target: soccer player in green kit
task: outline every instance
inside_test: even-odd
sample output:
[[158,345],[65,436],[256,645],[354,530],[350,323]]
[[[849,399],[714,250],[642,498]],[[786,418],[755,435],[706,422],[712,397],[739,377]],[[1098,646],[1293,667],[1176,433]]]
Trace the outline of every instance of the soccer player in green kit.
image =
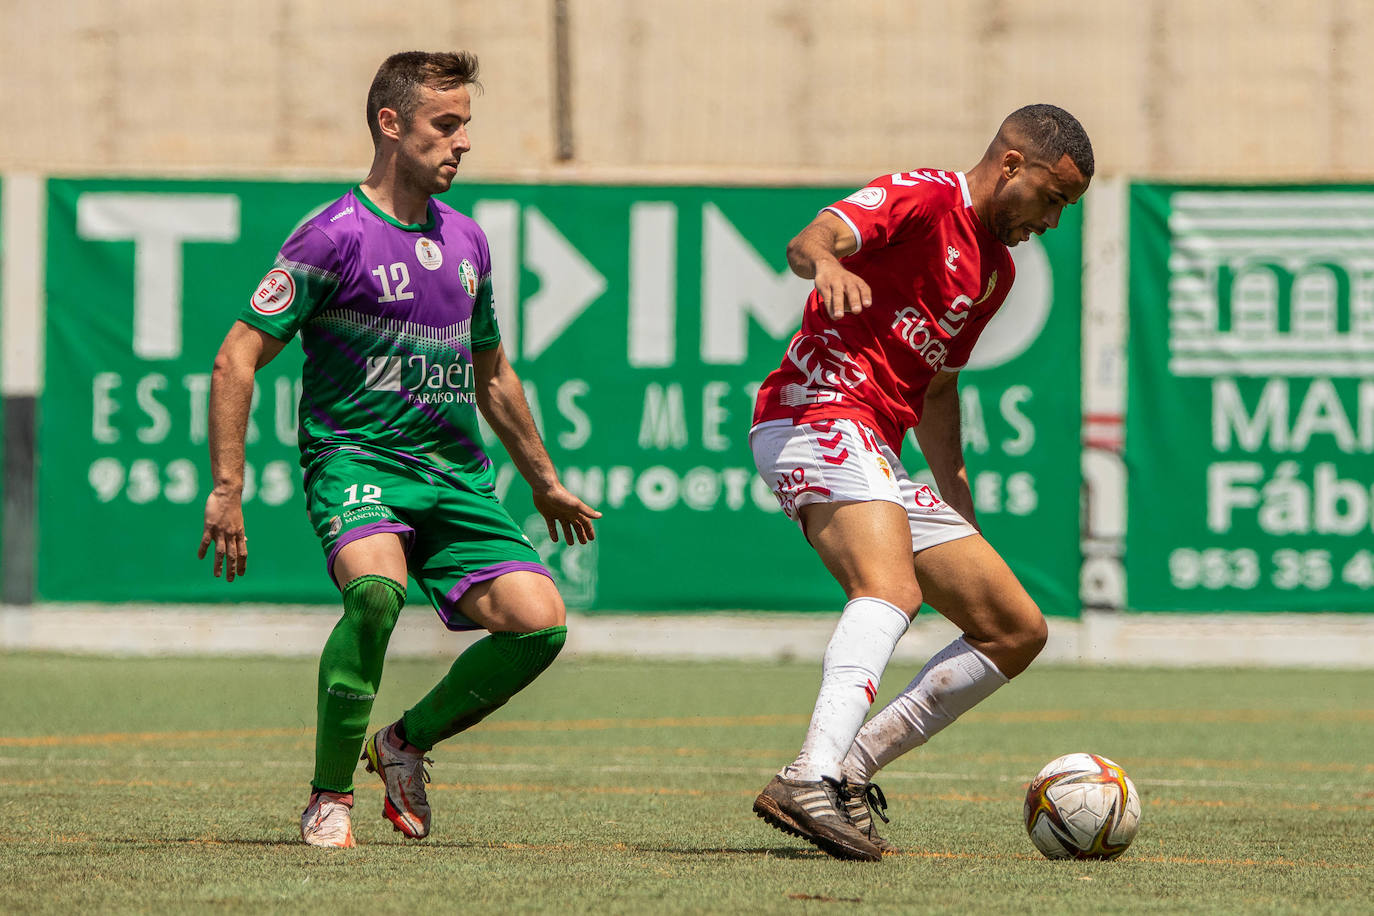
[[[493,468],[480,443],[476,413],[479,408],[529,485],[552,539],[586,543],[600,514],[563,487],[533,422],[519,379],[504,354],[493,310],[490,258],[485,234],[472,220],[430,197],[449,189],[463,154],[469,150],[470,86],[477,85],[477,59],[469,53],[404,52],[386,59],[373,80],[365,109],[376,152],[367,178],[294,232],[226,337],[214,362],[210,407],[210,448],[214,486],[206,505],[200,557],[213,545],[215,575],[231,580],[246,572],[247,548],[241,501],[246,430],[255,374],[299,332],[305,354],[299,430],[308,512],[342,596],[343,615],[324,645],[319,672],[315,772],[300,829],[306,844],[350,848],[353,774],[360,757],[385,783],[384,815],[407,837],[422,838],[431,830],[425,755],[434,745],[481,720],[534,680],[555,659],[566,637],[564,604],[536,551],[495,497]],[[406,596],[406,575],[413,577],[449,629],[490,631],[461,655],[446,676],[399,719],[364,740],[388,641]]]

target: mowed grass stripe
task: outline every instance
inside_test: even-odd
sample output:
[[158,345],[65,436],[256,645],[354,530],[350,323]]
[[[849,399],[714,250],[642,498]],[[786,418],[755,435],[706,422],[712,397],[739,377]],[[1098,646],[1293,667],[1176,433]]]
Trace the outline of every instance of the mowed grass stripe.
[[[480,727],[485,732],[599,731],[614,729],[749,727],[780,725],[807,725],[807,718],[799,715],[754,715],[750,716],[674,717],[629,719],[525,720],[487,722]],[[84,734],[61,736],[0,736],[0,747],[42,747],[68,744],[89,745],[136,743],[165,743],[246,739],[270,737],[299,737],[313,734],[313,729],[248,729]]]
[[[319,856],[362,855],[367,851],[390,847],[417,850],[429,847],[440,849],[496,850],[542,854],[562,853],[619,853],[634,854],[646,850],[642,846],[628,842],[599,844],[433,841],[412,841],[386,837],[351,852],[318,850],[312,852]],[[1167,864],[1237,868],[1266,868],[1321,869],[1362,872],[1374,869],[1369,863],[1338,863],[1320,859],[1266,858],[1215,858],[1191,856],[1132,855],[1111,864],[1111,869],[1130,868],[1133,863]],[[885,855],[885,860],[897,859],[1041,863],[1053,868],[1068,868],[1074,865],[1072,861],[1048,863],[1039,855],[1024,853],[977,853],[950,851],[902,849]],[[217,847],[242,845],[242,841],[203,837],[137,840],[138,846],[195,847]],[[104,845],[112,842],[110,837],[86,834],[60,834],[46,837],[38,842],[60,845]],[[687,850],[683,852],[710,852],[750,856],[758,855],[752,848],[735,849]],[[34,838],[0,832],[0,844],[34,843]],[[300,844],[293,842],[253,841],[250,845],[275,846],[285,850],[299,850]],[[818,851],[803,849],[804,856],[822,862],[834,862]],[[660,847],[653,847],[653,851],[666,852]]]
[[[560,796],[596,796],[726,798],[753,799],[757,788],[703,789],[666,786],[608,785],[574,785],[566,783],[541,782],[433,782],[426,787],[430,793],[523,793]],[[68,775],[39,779],[0,778],[0,787],[23,789],[71,786],[95,789],[108,787],[191,790],[198,788],[227,789],[248,792],[261,788],[261,782],[220,779],[122,779],[102,776],[82,779]],[[1374,803],[1325,803],[1279,799],[1160,798],[1147,796],[1142,801],[1146,808],[1192,808],[1303,811],[1337,813],[1374,812]],[[1003,806],[1018,800],[1019,791],[994,794],[952,791],[940,792],[887,791],[888,802],[933,802]],[[647,776],[655,775],[655,768],[606,767],[563,768],[583,774],[618,775],[634,772]],[[357,787],[358,795],[379,794],[381,788],[360,772]],[[1015,781],[944,774],[913,774],[932,779],[966,779],[1006,783]],[[768,772],[751,770],[739,775],[758,777]],[[524,767],[528,769],[560,770],[558,766]],[[485,768],[506,770],[521,768],[493,765]],[[701,776],[711,771],[704,768],[695,771]],[[1206,787],[1184,784],[1184,788]]]
[[[1335,712],[1282,712],[1266,710],[1199,711],[1195,710],[1123,711],[1061,710],[992,714],[972,711],[962,721],[998,724],[1026,724],[1086,721],[1134,724],[1212,724],[1227,723],[1282,724],[1286,722],[1374,722],[1374,710],[1358,709]],[[807,725],[808,717],[800,715],[752,715],[744,716],[688,716],[684,717],[521,720],[486,722],[481,727],[482,732],[495,733],[597,731],[625,729],[753,727]],[[90,745],[264,738],[269,737],[297,737],[312,732],[308,729],[277,728],[273,729],[246,729],[19,736],[0,736],[0,747],[40,747],[67,744]],[[1366,768],[1374,772],[1373,763]]]
[[0,736],[0,747],[47,747],[72,745],[87,746],[146,743],[150,744],[191,743],[283,737],[293,738],[303,736],[307,731],[297,728],[274,728],[267,729],[204,730],[156,732],[118,732],[94,734],[20,736]]
[[[312,750],[314,729],[267,729],[257,730],[170,732],[0,738],[0,747],[37,748],[131,744],[174,746],[182,744],[201,744],[214,748],[253,738],[292,738],[292,746]],[[444,753],[465,756],[469,754],[536,756],[540,754],[564,755],[581,752],[604,756],[653,756],[737,758],[779,761],[791,756],[795,750],[782,747],[749,749],[697,746],[599,745],[579,748],[562,745],[504,745],[458,739],[454,744],[443,746]],[[1165,758],[1130,756],[1117,761],[1129,766],[1132,773],[1145,769],[1213,769],[1233,771],[1274,771],[1299,773],[1374,774],[1374,762],[1338,761],[1280,761],[1257,758],[1236,759],[1192,757]],[[1020,754],[992,753],[952,755],[920,749],[920,759],[930,763],[962,763],[982,766],[1005,765],[1043,765],[1043,758]],[[478,732],[498,730],[483,722]],[[29,762],[18,757],[1,759],[18,763]],[[195,765],[197,761],[183,760],[174,765]],[[67,762],[81,765],[82,758],[70,758]],[[242,762],[246,765],[262,765],[262,761]],[[288,760],[270,765],[292,765]],[[55,760],[50,755],[38,759]],[[661,727],[682,728],[675,724]]]
[[[530,772],[590,775],[641,775],[661,780],[666,777],[726,776],[766,780],[775,770],[776,766],[685,766],[678,764],[604,764],[546,763],[512,760],[497,763],[459,759],[442,759],[440,767],[457,767],[469,771]],[[307,755],[292,759],[160,759],[110,761],[86,758],[58,758],[44,756],[43,763],[65,768],[144,769],[262,769],[307,771],[312,763]],[[1269,782],[1238,780],[1156,778],[1137,776],[1133,780],[1143,788],[1227,789],[1282,792],[1287,794],[1319,792],[1351,792],[1351,783]],[[1024,771],[1008,774],[907,770],[893,769],[884,772],[879,781],[885,786],[910,781],[968,782],[1010,784],[1023,790],[1029,783]],[[1350,805],[1351,810],[1374,810],[1374,792],[1364,792],[1359,797],[1369,801]],[[0,757],[0,766],[24,766],[34,763],[32,758]],[[917,796],[887,791],[888,798],[930,798],[929,794]],[[1286,803],[1290,807],[1301,808],[1311,803]],[[0,786],[18,783],[0,778]],[[452,788],[443,784],[431,784],[431,788]],[[1237,803],[1215,800],[1217,806]],[[368,778],[360,775],[360,782],[366,787]],[[47,784],[57,784],[59,777],[53,777]],[[1326,810],[1342,810],[1328,805]],[[510,751],[526,750],[517,746]]]

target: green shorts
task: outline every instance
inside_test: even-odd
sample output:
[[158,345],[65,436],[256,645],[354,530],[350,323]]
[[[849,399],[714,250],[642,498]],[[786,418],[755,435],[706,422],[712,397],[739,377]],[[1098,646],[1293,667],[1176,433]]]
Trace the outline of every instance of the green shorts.
[[311,521],[322,543],[331,580],[336,556],[345,544],[376,533],[396,532],[406,548],[408,570],[450,630],[465,630],[481,628],[458,611],[459,598],[472,586],[512,571],[527,570],[550,576],[533,546],[495,496],[491,467],[476,475],[461,475],[418,462],[403,461],[350,446],[331,451],[312,461],[305,473],[307,506]]

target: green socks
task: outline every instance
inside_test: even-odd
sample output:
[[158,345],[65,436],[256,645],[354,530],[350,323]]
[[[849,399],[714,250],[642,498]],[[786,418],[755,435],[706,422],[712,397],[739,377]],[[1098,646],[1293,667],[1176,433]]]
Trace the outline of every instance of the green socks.
[[403,723],[407,741],[426,751],[435,744],[476,724],[533,681],[556,658],[566,639],[566,626],[559,625],[530,633],[495,632],[470,646],[455,662],[450,671],[430,693],[404,714]]
[[387,645],[405,599],[405,586],[386,577],[370,575],[351,580],[342,591],[344,614],[331,633],[323,649],[319,668],[315,768],[312,784],[317,791],[350,792],[353,788],[353,774],[360,756],[375,695],[380,682]]
[[[370,575],[350,581],[342,591],[344,614],[326,641],[319,667],[315,770],[312,786],[318,790],[345,793],[353,790],[353,777],[366,735],[369,718],[382,673],[386,649],[405,599],[405,586],[385,577]],[[494,633],[473,644],[456,660],[447,676],[402,717],[406,741],[424,750],[482,720],[534,680],[556,658],[566,639],[566,627],[559,625],[530,633]]]

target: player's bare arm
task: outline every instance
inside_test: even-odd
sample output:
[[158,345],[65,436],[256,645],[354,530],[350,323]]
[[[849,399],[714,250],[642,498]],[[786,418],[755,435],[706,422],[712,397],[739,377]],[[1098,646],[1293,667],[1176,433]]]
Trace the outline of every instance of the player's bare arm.
[[197,557],[204,558],[210,545],[214,545],[213,575],[231,580],[246,573],[247,555],[246,535],[241,503],[243,485],[245,444],[255,373],[274,358],[284,346],[283,342],[241,321],[234,324],[220,347],[213,366],[209,407],[209,439],[213,486],[206,503],[203,534]]
[[857,314],[873,303],[869,285],[861,278],[843,266],[839,259],[855,253],[859,246],[858,240],[848,225],[834,213],[823,211],[789,243],[787,250],[788,263],[793,272],[804,279],[814,279],[816,288],[830,317],[836,321],[848,313]]
[[934,475],[939,493],[944,500],[971,524],[977,526],[962,446],[957,372],[940,371],[932,378],[926,393],[921,419],[914,431],[921,450]]
[[556,543],[560,524],[567,543],[585,543],[595,538],[593,521],[601,516],[600,512],[588,506],[563,486],[537,430],[519,378],[505,355],[503,345],[475,352],[476,396],[479,409],[507,450],[520,473],[531,487],[535,506],[547,523],[550,538]]

